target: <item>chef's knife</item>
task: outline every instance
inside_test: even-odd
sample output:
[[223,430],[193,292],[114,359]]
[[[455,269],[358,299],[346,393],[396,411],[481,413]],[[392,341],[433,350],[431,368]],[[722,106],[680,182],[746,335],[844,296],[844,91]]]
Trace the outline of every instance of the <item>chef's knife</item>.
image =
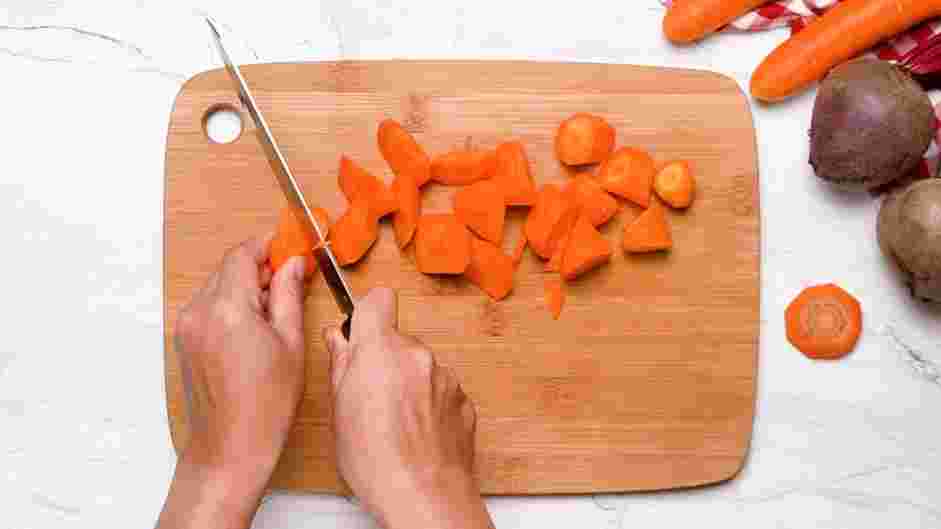
[[341,311],[347,316],[341,328],[345,337],[349,339],[350,323],[354,309],[354,304],[349,290],[326,236],[328,229],[320,226],[314,217],[265,119],[261,113],[239,69],[232,61],[223,46],[220,34],[213,22],[208,17],[206,20],[212,32],[217,49],[225,64],[227,72],[236,86],[241,101],[246,107],[256,126],[258,136],[281,188],[293,212],[299,219],[321,243],[313,251],[323,275]]

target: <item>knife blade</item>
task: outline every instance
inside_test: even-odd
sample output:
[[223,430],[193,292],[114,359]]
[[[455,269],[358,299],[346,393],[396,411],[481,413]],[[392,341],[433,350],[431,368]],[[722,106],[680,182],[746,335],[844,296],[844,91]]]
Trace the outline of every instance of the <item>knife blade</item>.
[[268,124],[260,110],[239,68],[231,59],[223,45],[220,33],[212,20],[207,17],[206,21],[210,28],[216,48],[224,62],[226,70],[235,85],[241,101],[246,108],[256,126],[257,135],[283,193],[295,215],[321,242],[313,251],[324,278],[341,312],[347,316],[342,326],[343,335],[349,340],[350,323],[354,309],[354,304],[350,291],[326,237],[328,229],[320,226],[314,217],[308,204],[290,169],[286,159],[278,145]]

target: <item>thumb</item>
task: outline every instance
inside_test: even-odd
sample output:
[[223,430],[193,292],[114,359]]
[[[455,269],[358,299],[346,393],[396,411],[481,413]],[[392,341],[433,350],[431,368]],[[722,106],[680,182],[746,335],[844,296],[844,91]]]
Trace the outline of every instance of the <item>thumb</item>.
[[306,262],[304,257],[293,257],[279,269],[272,279],[270,288],[269,309],[271,323],[274,329],[292,350],[304,350],[304,306],[305,290],[304,279]]
[[330,327],[324,331],[324,339],[329,355],[329,374],[334,393],[338,389],[350,366],[352,355],[352,346],[343,336],[339,328],[335,327]]
[[353,315],[351,341],[358,344],[367,343],[389,331],[397,329],[397,300],[395,292],[387,288],[377,288],[372,290],[364,297],[358,301]]

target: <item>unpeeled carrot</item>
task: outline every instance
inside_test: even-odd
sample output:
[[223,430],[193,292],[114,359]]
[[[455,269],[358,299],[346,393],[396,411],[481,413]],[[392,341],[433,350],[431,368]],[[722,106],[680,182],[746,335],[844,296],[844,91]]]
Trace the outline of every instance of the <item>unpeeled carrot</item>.
[[603,117],[586,113],[576,113],[565,120],[560,124],[555,140],[556,155],[561,162],[568,165],[579,165],[602,162],[612,152],[615,141],[615,130]]
[[768,0],[674,0],[669,8],[663,21],[663,30],[666,37],[674,43],[689,43],[699,40],[723,27],[749,11],[768,2]]
[[565,191],[573,195],[575,202],[584,214],[588,216],[594,226],[599,226],[605,223],[616,215],[620,208],[616,199],[603,189],[601,185],[588,172],[583,172],[576,175],[567,185]]
[[419,188],[431,179],[430,164],[430,159],[423,149],[411,135],[396,121],[389,118],[380,123],[378,130],[377,137],[379,148],[384,158],[396,176],[409,174]]
[[562,280],[556,277],[553,277],[544,279],[544,288],[546,304],[553,318],[557,320],[560,316],[565,299],[565,295]]
[[788,306],[785,313],[787,339],[807,357],[814,359],[837,359],[846,355],[854,349],[860,335],[862,326],[862,310],[858,301],[851,295],[835,284],[824,284],[810,287],[801,292]]
[[[317,265],[312,253],[315,246],[320,243],[298,216],[305,214],[286,206],[280,213],[278,226],[275,235],[270,241],[268,250],[270,267],[273,272],[277,272],[291,257],[300,256],[306,257],[305,277],[310,278],[316,271]],[[311,211],[322,230],[330,230],[329,216],[326,211],[321,208],[313,208]]]
[[356,263],[363,257],[376,241],[378,234],[378,223],[370,208],[369,202],[362,200],[358,200],[349,204],[347,211],[339,218],[332,228],[331,233],[331,246],[339,264],[344,266]]
[[572,230],[563,256],[560,270],[563,278],[567,280],[571,280],[584,273],[609,261],[613,252],[610,244],[595,228],[587,216],[582,215],[577,220]]
[[495,244],[499,245],[502,241],[506,209],[503,193],[497,184],[489,180],[484,180],[465,187],[457,191],[452,198],[454,214],[468,228],[482,238]]
[[669,225],[663,208],[657,200],[653,200],[649,208],[638,216],[633,222],[625,226],[623,238],[623,247],[625,251],[632,253],[644,253],[672,249],[672,237]]
[[648,207],[654,177],[656,173],[656,164],[652,157],[646,152],[640,149],[627,147],[618,150],[600,166],[598,174],[598,181],[605,190],[621,197],[627,199],[644,208]]
[[501,188],[504,194],[506,205],[511,206],[530,206],[535,203],[537,193],[531,174],[528,157],[521,142],[517,141],[511,141],[500,144],[496,149],[496,166],[494,170],[494,180]]
[[470,260],[464,274],[468,279],[479,287],[490,296],[493,300],[498,301],[505,298],[512,291],[515,268],[515,264],[511,258],[503,253],[500,248],[487,241],[471,236],[470,249]]
[[537,255],[545,259],[551,258],[557,240],[565,232],[556,226],[562,222],[571,222],[572,211],[577,211],[577,207],[570,195],[565,193],[554,184],[545,184],[540,191],[534,207],[530,210],[524,225],[524,232],[529,245]]
[[496,170],[496,152],[492,150],[471,150],[464,149],[453,151],[436,156],[431,163],[431,178],[435,181],[448,185],[464,185],[491,178]]
[[695,192],[695,182],[689,162],[682,160],[667,163],[659,169],[654,179],[654,190],[658,196],[673,208],[684,209],[690,206],[693,200]]
[[419,218],[415,245],[417,268],[424,274],[439,274],[458,275],[465,273],[470,261],[470,254],[471,234],[463,224],[453,214],[426,214]]
[[372,214],[378,219],[398,210],[398,202],[395,194],[375,176],[345,156],[341,156],[338,177],[338,184],[350,204],[356,200],[362,200],[368,202]]
[[835,66],[857,55],[878,43],[907,29],[922,21],[941,15],[941,0],[847,0],[840,3],[776,48],[758,67],[751,78],[751,94],[758,99],[769,102],[786,99],[821,79]]

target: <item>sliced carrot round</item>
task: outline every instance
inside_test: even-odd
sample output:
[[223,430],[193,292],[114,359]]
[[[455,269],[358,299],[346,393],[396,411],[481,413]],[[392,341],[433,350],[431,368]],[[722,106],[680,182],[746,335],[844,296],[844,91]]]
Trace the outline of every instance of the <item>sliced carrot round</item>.
[[806,356],[813,359],[837,359],[845,356],[854,349],[861,332],[862,322],[862,313],[860,304],[854,297],[835,284],[824,284],[807,288],[798,295],[787,308],[785,314],[787,339]]
[[568,165],[579,165],[602,162],[613,150],[615,140],[615,130],[603,117],[586,113],[576,113],[561,123],[556,136],[555,145],[556,153],[560,161]]
[[693,201],[695,190],[695,182],[690,165],[687,161],[680,160],[667,163],[657,173],[654,179],[654,189],[658,196],[673,208],[682,209],[689,207]]

